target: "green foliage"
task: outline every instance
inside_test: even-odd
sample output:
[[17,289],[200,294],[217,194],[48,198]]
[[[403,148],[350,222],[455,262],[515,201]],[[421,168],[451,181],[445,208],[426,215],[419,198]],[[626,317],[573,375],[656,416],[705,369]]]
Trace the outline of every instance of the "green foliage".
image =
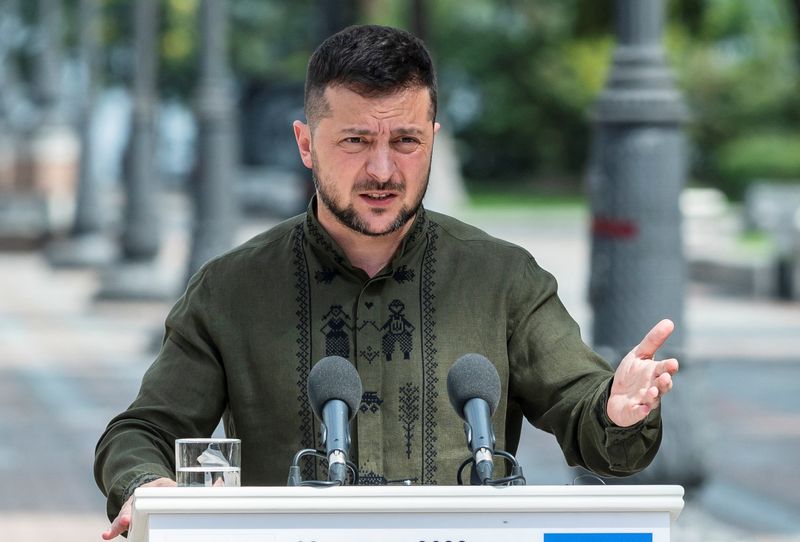
[[[253,0],[229,0],[229,44],[231,71],[235,78],[243,82],[254,80],[267,81],[303,81],[309,55],[319,39],[318,32],[320,25],[313,16],[315,4],[312,0],[275,1]],[[198,22],[199,0],[167,0],[163,3],[162,58],[164,65],[162,87],[166,93],[172,93],[185,98],[191,97],[193,83],[197,77],[197,52],[199,45]]]
[[166,95],[189,96],[198,77],[198,56],[197,48],[199,37],[198,21],[199,0],[167,0],[162,2],[161,27],[159,46],[160,60],[161,64],[159,71],[160,85]]
[[796,141],[800,134],[800,109],[797,98],[798,70],[793,18],[787,2],[780,0],[761,0],[757,2],[742,0],[705,1],[696,34],[691,34],[681,21],[673,21],[668,32],[671,58],[693,115],[690,131],[694,151],[692,167],[692,176],[720,188],[733,198],[740,197],[746,184],[754,178],[796,175],[790,152],[797,152]]
[[[614,4],[609,0],[548,2],[469,0],[439,0],[432,12],[433,43],[439,62],[445,110],[461,145],[466,177],[527,181],[532,178],[563,177],[580,179],[585,166],[590,128],[585,116],[605,81],[613,42],[610,22]],[[691,176],[702,183],[718,186],[735,199],[752,178],[775,177],[797,177],[797,139],[800,135],[800,112],[797,41],[796,28],[800,28],[799,2],[780,0],[670,0],[664,41],[679,84],[694,116],[688,128],[692,149]]]
[[231,20],[231,47],[233,71],[239,78],[249,79],[303,81],[308,58],[316,45],[318,24],[314,22],[314,3],[310,0],[275,1],[253,0],[235,0],[230,2]]
[[718,150],[716,154],[718,167],[722,175],[728,181],[726,185],[730,193],[737,197],[741,196],[749,181],[760,179],[767,179],[776,181],[800,182],[800,133],[767,133],[742,136],[725,143]]
[[[240,80],[263,79],[299,81],[303,79],[307,61],[318,37],[317,25],[311,23],[316,2],[309,0],[275,1],[253,0],[229,0],[229,44],[231,71],[235,78]],[[199,0],[161,0],[160,5],[159,50],[159,84],[161,95],[190,100],[198,77],[198,51],[201,37],[199,33]],[[108,82],[130,84],[134,66],[134,40],[133,17],[135,0],[103,0],[101,5],[103,12],[102,36],[106,51],[105,56]]]
[[[615,0],[426,0],[425,4],[427,41],[434,54],[440,77],[440,121],[455,134],[467,179],[490,179],[530,187],[532,179],[558,179],[558,185],[577,189],[585,171],[590,132],[587,114],[604,84],[614,44],[612,29]],[[678,83],[694,115],[688,127],[692,149],[691,177],[700,183],[718,186],[736,198],[752,177],[796,177],[800,131],[799,64],[797,31],[800,27],[800,0],[666,0],[667,22],[664,42]],[[353,21],[411,27],[411,0],[229,0],[231,71],[243,89],[249,81],[302,82],[309,54],[321,39],[337,24]],[[190,99],[197,75],[198,21],[199,0],[162,0],[160,93]],[[128,82],[133,69],[132,37],[133,0],[102,0],[107,65],[106,80]],[[33,2],[22,2],[25,19],[34,20]],[[74,11],[75,0],[65,0]]]
[[486,0],[443,0],[431,6],[433,20],[431,41],[438,61],[442,91],[443,122],[451,124],[461,144],[464,173],[467,177],[494,178],[499,181],[524,180],[533,176],[552,175],[580,177],[588,147],[588,125],[585,112],[602,85],[610,49],[610,40],[605,36],[574,39],[576,1],[554,2],[511,2],[497,3]]

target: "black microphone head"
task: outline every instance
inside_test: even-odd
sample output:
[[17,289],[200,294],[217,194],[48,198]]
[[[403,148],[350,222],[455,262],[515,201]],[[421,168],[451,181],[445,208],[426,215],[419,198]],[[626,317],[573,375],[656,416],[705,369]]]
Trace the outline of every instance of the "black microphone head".
[[360,377],[354,366],[347,359],[337,356],[329,356],[322,359],[312,367],[307,380],[307,388],[310,404],[317,418],[322,419],[322,411],[325,403],[332,399],[340,399],[348,405],[350,420],[354,417],[360,406],[362,399],[362,385]]
[[450,369],[447,378],[447,387],[450,402],[457,413],[463,420],[465,404],[472,398],[481,398],[488,403],[491,415],[493,415],[499,403],[501,395],[501,385],[499,376],[495,367],[489,360],[480,354],[470,353],[459,358]]

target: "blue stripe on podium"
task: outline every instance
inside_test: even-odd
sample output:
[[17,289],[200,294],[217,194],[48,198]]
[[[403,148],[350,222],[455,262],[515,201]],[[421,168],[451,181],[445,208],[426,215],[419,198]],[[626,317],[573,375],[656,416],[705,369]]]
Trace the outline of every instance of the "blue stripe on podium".
[[652,533],[544,533],[544,542],[652,542]]

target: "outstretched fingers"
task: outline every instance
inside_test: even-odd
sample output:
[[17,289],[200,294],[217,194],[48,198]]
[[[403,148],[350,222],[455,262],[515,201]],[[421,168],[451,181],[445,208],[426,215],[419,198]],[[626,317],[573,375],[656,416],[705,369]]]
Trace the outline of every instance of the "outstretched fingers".
[[672,333],[674,329],[674,323],[668,319],[664,319],[654,326],[646,335],[634,350],[634,354],[641,359],[651,359]]
[[670,375],[673,375],[677,373],[679,369],[679,364],[678,360],[674,358],[663,360],[655,363],[654,374],[657,378],[666,373]]

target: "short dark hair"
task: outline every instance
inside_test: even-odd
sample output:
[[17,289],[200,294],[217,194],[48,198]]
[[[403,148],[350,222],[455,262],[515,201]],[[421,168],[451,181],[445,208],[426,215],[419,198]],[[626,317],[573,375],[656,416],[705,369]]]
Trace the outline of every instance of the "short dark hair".
[[305,86],[305,111],[307,120],[312,127],[323,117],[329,113],[328,105],[324,98],[325,89],[332,86],[342,86],[366,97],[381,96],[412,88],[427,88],[431,99],[431,119],[435,120],[437,109],[437,86],[435,72],[430,55],[422,41],[407,31],[390,27],[374,25],[359,25],[346,28],[326,39],[312,55],[309,61]]

